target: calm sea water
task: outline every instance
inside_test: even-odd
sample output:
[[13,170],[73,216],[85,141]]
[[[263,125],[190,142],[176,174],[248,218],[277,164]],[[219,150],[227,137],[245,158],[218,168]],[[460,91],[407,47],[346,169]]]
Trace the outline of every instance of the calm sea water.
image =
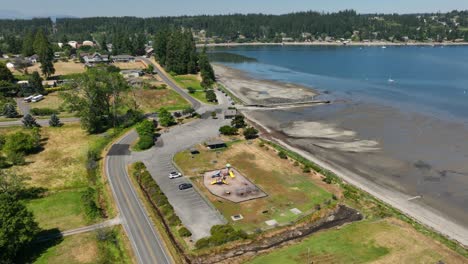
[[385,48],[377,47],[293,47],[287,46],[279,47],[264,46],[254,47],[216,48],[212,52],[227,52],[234,53],[257,59],[257,62],[237,63],[222,63],[228,66],[245,71],[257,78],[281,81],[306,85],[322,92],[321,98],[334,99],[349,99],[376,102],[433,115],[458,119],[466,123],[468,119],[468,47],[389,47]]

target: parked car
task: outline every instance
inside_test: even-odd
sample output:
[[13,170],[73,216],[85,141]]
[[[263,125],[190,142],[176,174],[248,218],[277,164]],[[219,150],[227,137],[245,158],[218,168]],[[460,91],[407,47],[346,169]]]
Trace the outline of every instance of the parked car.
[[31,100],[31,102],[37,102],[43,99],[44,97],[44,96],[40,94],[36,96],[34,96]]
[[169,178],[172,179],[177,178],[182,176],[183,175],[179,172],[174,172],[176,171],[169,173]]
[[30,102],[33,98],[34,97],[32,94],[31,96],[25,97],[23,100],[26,102]]
[[193,187],[193,185],[189,183],[184,183],[179,185],[179,190],[183,190],[188,189]]

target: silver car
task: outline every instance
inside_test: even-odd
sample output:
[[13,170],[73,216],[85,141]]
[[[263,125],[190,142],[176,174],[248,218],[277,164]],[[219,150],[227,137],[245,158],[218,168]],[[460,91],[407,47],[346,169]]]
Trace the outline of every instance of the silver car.
[[177,178],[182,176],[182,174],[178,172],[172,172],[169,174],[169,178],[172,179]]

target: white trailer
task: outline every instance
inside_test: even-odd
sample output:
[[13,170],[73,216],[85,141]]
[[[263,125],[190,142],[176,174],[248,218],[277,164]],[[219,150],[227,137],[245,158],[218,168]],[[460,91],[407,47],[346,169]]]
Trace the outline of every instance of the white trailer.
[[44,96],[40,94],[36,96],[34,96],[31,100],[31,102],[37,102],[43,99],[44,97]]

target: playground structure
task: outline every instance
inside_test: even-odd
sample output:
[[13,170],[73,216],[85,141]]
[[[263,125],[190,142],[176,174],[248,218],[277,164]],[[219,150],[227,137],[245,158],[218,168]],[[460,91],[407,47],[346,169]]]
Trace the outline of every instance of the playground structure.
[[264,197],[268,195],[265,193],[243,175],[229,164],[227,164],[226,167],[221,169],[207,172],[204,175],[204,184],[207,189],[213,194],[217,196],[233,202],[241,202]]
[[216,184],[220,185],[224,184],[228,185],[228,182],[226,181],[228,176],[232,178],[235,178],[235,175],[232,169],[231,168],[230,164],[227,164],[225,168],[221,170],[215,171],[214,174],[211,175],[211,179],[212,178],[216,179],[212,181],[211,184],[212,185]]

